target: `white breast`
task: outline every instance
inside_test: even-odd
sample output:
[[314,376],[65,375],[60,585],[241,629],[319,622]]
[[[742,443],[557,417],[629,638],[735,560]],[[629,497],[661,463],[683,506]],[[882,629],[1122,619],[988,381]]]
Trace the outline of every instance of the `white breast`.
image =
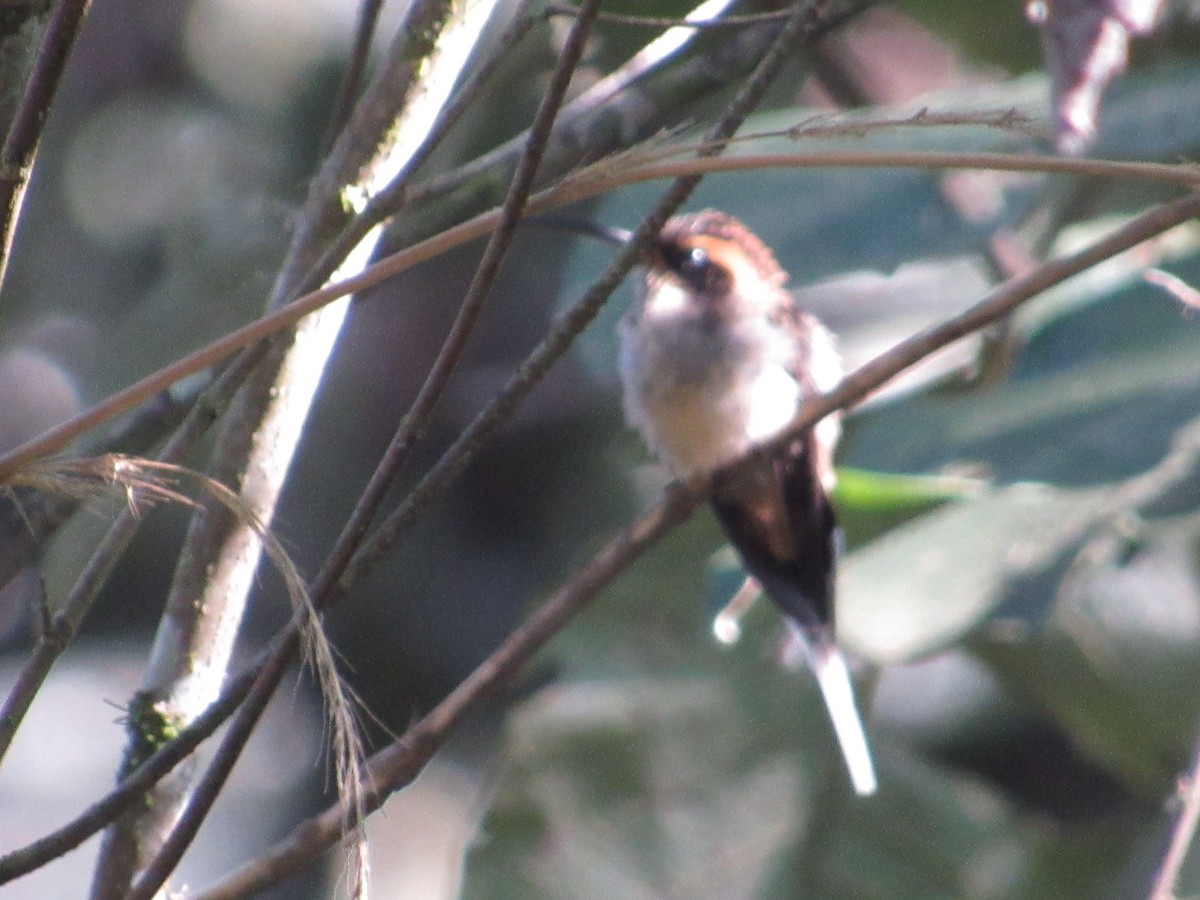
[[779,434],[792,422],[799,407],[806,398],[804,388],[788,371],[797,350],[791,335],[777,328],[764,317],[755,316],[717,334],[685,319],[691,312],[685,307],[668,303],[643,310],[637,322],[628,316],[621,327],[621,369],[625,392],[625,408],[628,421],[641,432],[648,445],[676,475],[688,475],[712,470],[748,452],[752,447]]

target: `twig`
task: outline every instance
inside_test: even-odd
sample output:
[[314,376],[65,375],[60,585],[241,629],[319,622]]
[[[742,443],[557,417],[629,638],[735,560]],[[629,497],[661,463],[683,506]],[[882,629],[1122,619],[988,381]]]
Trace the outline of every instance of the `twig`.
[[[490,239],[455,322],[409,413],[405,416],[372,485],[376,487],[375,508],[415,440],[419,438],[471,334],[515,231],[533,184],[537,169],[556,115],[581,56],[600,0],[585,0],[582,12],[573,24],[536,115],[527,147],[501,212],[500,223]],[[166,842],[134,886],[127,900],[150,900],[170,875],[217,798],[285,670],[288,659],[281,654],[273,658],[244,702]],[[375,509],[368,503],[356,509],[344,535],[352,547],[363,535]],[[344,828],[356,826],[359,813],[349,801]],[[323,585],[331,585],[341,572],[333,571],[324,576]],[[349,545],[342,552],[342,559],[349,559]]]
[[[573,117],[584,120],[598,109],[610,109],[618,95],[629,92],[635,85],[641,85],[643,95],[653,93],[645,89],[648,77],[660,71],[698,38],[699,32],[689,27],[670,28],[652,40],[615,71],[601,79],[570,104],[564,112],[564,117]],[[759,49],[753,55],[739,56],[738,52],[747,32],[736,35],[722,45],[725,65],[736,65],[735,60],[746,60],[744,71],[747,75],[775,38],[777,28],[755,28],[749,35],[762,37],[761,42],[752,41]],[[719,20],[737,0],[702,0],[682,20],[689,25],[702,25]],[[687,85],[701,83],[698,72],[682,60],[678,65],[687,72],[678,85],[688,91]],[[708,54],[701,52],[702,62],[709,63]],[[664,103],[661,108],[669,111],[673,106]],[[627,122],[621,127],[627,131],[631,123]],[[506,147],[501,147],[496,152],[503,153]],[[648,98],[641,96],[638,102],[643,102]]]
[[[888,380],[946,344],[969,333],[969,327],[984,328],[993,318],[1004,316],[1040,292],[1080,272],[1103,259],[1112,256],[1200,214],[1200,196],[1192,196],[1144,214],[1090,248],[1044,265],[1049,271],[999,286],[969,311],[897,345],[851,374],[836,392],[807,404],[796,426],[802,430],[834,409],[852,406]],[[233,679],[222,693],[221,697],[175,740],[161,748],[119,784],[115,790],[74,821],[33,844],[0,857],[0,885],[32,870],[74,848],[107,824],[124,806],[142,796],[146,788],[188,755],[227,718],[247,694],[266,663],[253,666]]]
[[611,173],[603,169],[603,162],[596,165],[597,171],[584,170],[564,183],[559,193],[574,201],[573,191],[593,175],[603,181],[609,190],[638,182],[680,176],[700,171],[713,172],[782,168],[903,168],[926,169],[981,169],[1003,171],[1056,173],[1156,181],[1188,187],[1200,187],[1200,166],[1078,159],[1035,154],[1007,153],[967,153],[928,151],[870,151],[837,150],[805,152],[794,154],[745,154],[717,159],[686,159],[673,162],[653,162],[643,165],[636,159],[629,160],[624,173]]
[[1193,762],[1188,774],[1179,783],[1179,798],[1182,806],[1171,835],[1171,840],[1148,896],[1148,900],[1174,900],[1178,878],[1192,843],[1200,817],[1200,738],[1194,748]]
[[50,108],[84,17],[91,0],[58,0],[51,11],[33,67],[15,116],[0,150],[0,289],[5,280],[19,214]]
[[[13,489],[10,496],[0,500],[0,583],[6,583],[43,551],[47,540],[79,509],[78,499],[41,491]],[[148,452],[162,441],[163,437],[182,422],[211,379],[198,377],[185,387],[178,385],[170,391],[159,394],[130,413],[117,428],[91,436],[75,449],[80,456],[94,456],[112,452],[141,453]]]
[[[410,782],[474,705],[492,694],[581,608],[643,551],[690,515],[702,498],[707,479],[700,478],[686,485],[672,485],[660,500],[567,584],[442,702],[398,740],[368,761],[369,782],[363,787],[368,810],[378,809],[389,794]],[[1046,264],[1036,272],[1000,285],[969,310],[904,341],[848,375],[835,391],[805,403],[789,432],[746,456],[770,455],[835,410],[847,408],[938,349],[1001,318],[1051,286],[1200,214],[1200,193],[1149,211],[1086,249]],[[203,900],[233,900],[268,886],[297,871],[342,838],[345,811],[340,803],[298,825],[285,841],[212,888],[195,895]],[[745,458],[730,465],[733,469],[745,464]]]
[[1035,121],[1014,107],[963,112],[939,110],[932,111],[924,107],[912,114],[898,117],[870,115],[815,115],[786,129],[756,133],[737,139],[747,141],[763,138],[786,137],[794,140],[816,138],[857,137],[879,131],[912,128],[979,127],[1019,133],[1031,137],[1044,137],[1044,129],[1038,127]]
[[[1163,182],[1200,188],[1200,170],[1189,164],[1174,165],[1067,158],[1025,154],[839,151],[824,153],[756,155],[731,158],[712,157],[629,168],[625,171],[597,173],[586,169],[554,187],[538,193],[529,203],[529,213],[541,212],[605,194],[617,188],[681,174],[751,170],[758,168],[797,168],[842,167],[851,168],[986,169],[1073,174]],[[358,273],[307,294],[283,308],[262,317],[163,368],[27,442],[0,455],[0,483],[21,466],[62,449],[84,433],[145,403],[183,378],[214,365],[240,349],[283,330],[318,309],[343,296],[359,293],[435,256],[489,233],[498,221],[499,211],[491,210],[382,259]]]
[[1190,311],[1200,310],[1200,291],[1184,280],[1173,274],[1161,269],[1149,269],[1144,273],[1143,277],[1146,282],[1160,288],[1186,309]]
[[[1148,900],[1174,900],[1182,868],[1193,843],[1200,818],[1200,734],[1193,747],[1193,759],[1188,773],[1178,781],[1179,813],[1171,832],[1170,841],[1148,895]],[[1177,435],[1175,444],[1165,460],[1151,472],[1127,482],[1121,490],[1121,498],[1130,504],[1129,508],[1139,509],[1170,496],[1181,479],[1194,474],[1200,450],[1200,427],[1195,426],[1182,436]]]
[[[702,29],[742,27],[770,22],[783,22],[790,13],[788,9],[754,14],[731,15],[700,21],[682,19],[625,15],[608,12],[601,12],[597,20],[605,23],[656,28],[685,28]],[[580,8],[572,5],[556,3],[547,3],[546,8],[547,14],[553,16],[579,16]]]
[[[126,509],[109,528],[65,601],[44,630],[32,654],[19,673],[0,710],[0,761],[4,757],[23,718],[54,664],[78,631],[104,583],[134,535],[140,522],[135,510]],[[207,398],[222,395],[227,382],[241,378],[231,366],[196,403],[157,458],[160,463],[177,462],[207,432],[215,413]]]
[[368,63],[371,46],[376,32],[379,17],[384,0],[359,0],[357,21],[350,58],[341,81],[319,155],[323,158],[328,155],[334,143],[343,130],[354,107],[354,101],[361,87]]
[[[242,514],[235,518],[208,501],[192,521],[173,579],[142,687],[163,712],[179,722],[189,722],[219,691],[263,549],[262,535],[247,522],[270,523],[326,364],[349,307],[343,300],[301,321],[288,336],[274,342],[262,364],[242,388],[218,433],[211,474],[220,483],[237,485]],[[286,304],[326,240],[340,230],[352,210],[386,183],[426,135],[494,4],[480,3],[457,8],[450,0],[420,0],[409,6],[388,54],[360,100],[332,152],[317,172],[267,307]],[[127,895],[133,876],[141,869],[131,896],[155,894],[190,841],[207,808],[185,798],[190,780],[179,773],[157,785],[145,808],[130,811],[105,834],[95,881],[94,900]],[[332,706],[330,716],[338,789],[355,804],[354,718],[348,708]],[[353,252],[344,267],[354,272],[364,266],[376,243],[372,234]],[[318,672],[328,702],[342,699],[336,672]],[[351,878],[355,884],[366,878],[365,845],[359,841]],[[176,820],[186,801],[187,817]]]
[[[809,116],[789,127],[748,133],[729,138],[725,142],[727,146],[744,146],[758,142],[784,138],[795,142],[845,138],[863,138],[877,132],[919,128],[983,127],[1015,132],[1034,137],[1041,136],[1041,130],[1029,119],[1013,108],[964,113],[934,112],[924,109],[901,117],[825,113]],[[649,148],[635,148],[628,157],[641,166],[673,159],[692,157],[705,143],[670,142]],[[830,152],[835,154],[856,152],[840,148]],[[1058,158],[1048,156],[1036,158]],[[1014,153],[1005,155],[1020,156]]]
[[[286,660],[276,656],[257,680],[251,694],[187,805],[181,818],[129,894],[129,900],[148,900],[156,893],[175,866],[217,796],[283,672]],[[820,20],[823,4],[817,3],[810,9],[799,2],[773,45],[708,135],[715,143],[731,135],[760,100],[795,43]],[[702,175],[690,175],[677,180],[619,258],[621,265],[606,293],[623,277],[653,235],[694,190]],[[537,139],[531,139],[533,164],[521,165],[521,178],[512,190],[513,205],[506,205],[506,213],[514,219],[532,182],[538,149],[549,130],[558,101],[554,96],[539,110]],[[590,17],[576,19],[573,35],[577,40],[568,42],[559,94],[565,87],[565,78],[578,58]],[[346,799],[344,828],[357,819],[353,798]],[[720,152],[716,146],[708,153]]]
[[236,330],[163,368],[27,442],[0,455],[0,483],[20,467],[40,458],[60,451],[82,434],[150,400],[176,382],[218,363],[237,351],[280,332],[317,310],[342,297],[362,291],[455,246],[486,234],[494,226],[498,213],[492,211],[408,249],[391,255],[354,275],[315,291]]
[[[1074,275],[1200,215],[1200,192],[1193,192],[1178,200],[1160,206],[1138,216],[1086,248],[1045,263],[1032,272],[998,285],[978,303],[961,313],[907,339],[847,376],[836,389],[812,402],[812,416],[803,411],[800,419],[809,426],[835,410],[847,408],[919,360],[952,342],[977,331],[1006,316],[1033,297]],[[777,451],[805,428],[799,427],[757,451],[765,456]]]
[[[528,134],[528,139],[500,212],[500,221],[490,237],[454,322],[416,397],[386,452],[386,483],[391,484],[414,445],[424,433],[434,409],[459,361],[505,258],[530,195],[538,169],[571,79],[582,56],[600,0],[583,0],[566,39]],[[380,496],[387,485],[380,484]]]
[[[574,616],[629,565],[672,528],[686,519],[703,500],[703,490],[695,488],[674,490],[619,535],[499,647],[430,713],[410,728],[402,738],[371,758],[365,796],[368,811],[377,810],[392,792],[412,780],[478,702],[495,692]],[[334,845],[344,834],[345,811],[339,804],[298,826],[289,837],[272,851],[208,889],[195,893],[196,900],[230,900],[258,892],[310,864],[318,854]]]
[[[887,102],[886,80],[888,60],[885,53],[878,58],[866,54],[861,58],[849,52],[846,42],[834,39],[817,47],[816,76],[841,105],[875,107]],[[1005,222],[993,226],[982,244],[982,252],[988,262],[994,280],[1003,281],[1031,271],[1037,264],[1025,241]],[[968,230],[979,217],[974,209],[981,194],[989,194],[988,185],[995,185],[995,173],[976,171],[938,178],[938,192],[943,203]],[[993,114],[931,113],[923,106],[907,120],[910,125],[927,127],[942,124],[966,124],[971,117],[991,127],[1008,130],[1019,124],[1027,134],[1033,131],[1030,120],[1012,108]],[[984,336],[973,378],[978,381],[999,379],[1011,360],[1011,342],[1006,337],[1006,323],[1000,323]],[[807,135],[801,126],[788,135],[794,138]],[[1045,128],[1037,136],[1048,142],[1051,136]]]

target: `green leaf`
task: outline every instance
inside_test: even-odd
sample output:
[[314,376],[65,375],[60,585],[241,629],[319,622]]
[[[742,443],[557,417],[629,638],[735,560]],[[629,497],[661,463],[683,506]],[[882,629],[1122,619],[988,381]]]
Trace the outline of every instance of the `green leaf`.
[[908,475],[882,472],[840,466],[837,470],[838,481],[833,496],[840,513],[849,510],[868,512],[923,512],[951,500],[965,499],[980,494],[986,487],[986,483],[978,479],[953,476]]
[[1064,491],[1036,485],[1019,485],[991,491],[975,499],[953,503],[887,534],[848,555],[839,573],[839,636],[848,646],[877,663],[895,663],[919,658],[956,643],[1005,604],[1035,612],[1044,595],[1037,577],[1050,569],[1111,504],[1106,491]]
[[[486,896],[602,898],[679,896],[748,897],[759,894],[770,863],[794,838],[806,808],[805,786],[793,756],[782,746],[763,752],[759,741],[736,726],[741,715],[728,683],[720,678],[661,678],[567,683],[543,692],[524,705],[511,720],[507,773],[491,813],[492,836],[474,853],[471,870],[481,886],[468,888],[466,896],[484,896],[482,884],[521,886],[518,894],[486,892]],[[521,828],[498,830],[514,822]],[[726,864],[735,853],[738,865]]]
[[1129,788],[1151,798],[1163,795],[1186,764],[1200,713],[1195,699],[1200,693],[1200,514],[1147,523],[1119,519],[1089,536],[1053,595],[1054,602],[1042,627],[1034,628],[1020,640],[1005,639],[1005,632],[981,631],[969,645],[1010,687],[1029,699],[1069,734],[1080,751],[1121,779]]
[[[1124,859],[1113,847],[1126,831],[1074,840],[977,778],[949,773],[876,736],[882,788],[874,798],[856,799],[841,779],[811,755],[817,711],[780,690],[760,690],[778,676],[746,659],[726,660],[735,678],[644,676],[625,679],[566,681],[525,702],[509,721],[509,740],[496,795],[481,838],[471,854],[463,896],[531,900],[686,897],[727,898],[876,898],[884,900],[1090,896]],[[759,686],[757,694],[744,690],[747,678]]]
[[1044,831],[999,792],[973,779],[949,775],[933,766],[905,758],[891,760],[879,795],[868,802],[846,804],[835,819],[817,824],[819,831],[795,849],[795,855],[768,897],[852,897],[858,900],[897,900],[920,897],[924,900],[961,900],[965,898],[1022,898],[1031,896],[1029,882],[1044,846]]
[[838,468],[838,479],[833,496],[838,519],[849,547],[860,545],[950,501],[967,499],[986,491],[986,483],[980,479],[943,475],[909,475],[879,472],[842,466]]

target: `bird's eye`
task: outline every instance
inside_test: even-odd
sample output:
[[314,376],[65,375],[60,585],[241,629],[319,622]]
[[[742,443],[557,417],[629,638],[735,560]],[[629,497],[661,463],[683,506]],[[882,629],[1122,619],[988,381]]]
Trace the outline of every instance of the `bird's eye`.
[[700,248],[691,248],[686,250],[679,264],[680,273],[686,276],[701,274],[705,272],[712,263],[707,252]]
[[668,266],[685,282],[693,289],[699,291],[713,290],[719,285],[724,273],[720,266],[714,262],[707,251],[699,247],[676,247],[673,252],[666,254]]

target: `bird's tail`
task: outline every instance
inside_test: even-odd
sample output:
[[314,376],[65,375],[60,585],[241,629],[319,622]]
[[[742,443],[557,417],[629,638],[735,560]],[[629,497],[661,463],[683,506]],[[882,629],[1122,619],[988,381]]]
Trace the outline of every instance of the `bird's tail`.
[[834,729],[854,789],[859,796],[873,795],[877,788],[877,780],[871,753],[856,701],[852,681],[844,655],[832,640],[821,640],[806,632],[797,624],[789,620],[789,626],[803,651],[804,661],[815,677]]

